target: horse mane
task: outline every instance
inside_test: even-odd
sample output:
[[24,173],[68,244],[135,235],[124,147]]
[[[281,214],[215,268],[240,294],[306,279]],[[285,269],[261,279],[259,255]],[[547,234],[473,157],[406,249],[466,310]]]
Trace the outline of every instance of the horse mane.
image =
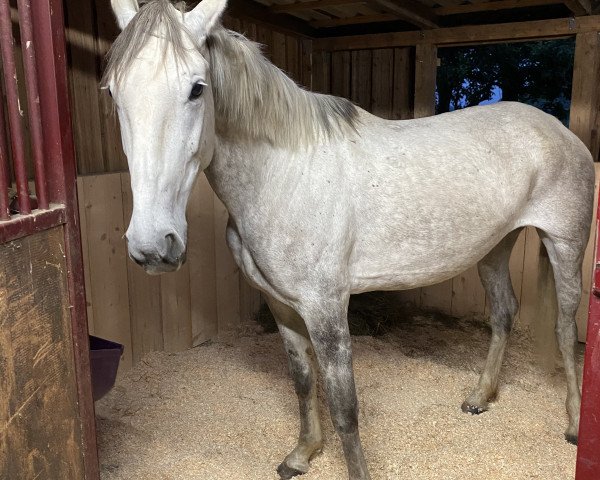
[[[303,89],[264,56],[259,45],[240,34],[218,26],[205,42],[210,55],[210,73],[215,105],[216,126],[217,134],[243,140],[258,139],[283,148],[297,148],[335,137],[355,128],[358,114],[357,108],[347,99],[315,93]],[[106,87],[111,80],[118,83],[151,36],[158,36],[165,39],[163,55],[170,49],[179,61],[185,62],[190,51],[186,43],[186,35],[191,40],[195,49],[199,47],[183,24],[179,7],[173,9],[170,0],[149,0],[116,39],[107,56],[107,64],[101,84]]]
[[345,133],[347,127],[354,128],[357,120],[357,109],[348,99],[310,92],[301,88],[263,55],[258,44],[235,32],[220,28],[213,33],[207,41],[211,59],[211,77],[215,101],[218,133],[235,132],[249,138],[261,138],[276,146],[294,148]]

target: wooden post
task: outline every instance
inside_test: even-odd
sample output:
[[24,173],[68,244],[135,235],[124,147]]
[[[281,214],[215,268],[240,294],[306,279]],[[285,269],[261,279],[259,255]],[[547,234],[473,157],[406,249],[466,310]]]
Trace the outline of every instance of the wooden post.
[[435,115],[435,96],[437,68],[437,46],[432,44],[416,45],[415,69],[414,117],[419,118]]
[[590,150],[596,161],[598,160],[599,146],[598,130],[600,117],[599,112],[599,103],[598,86],[600,79],[600,32],[595,32],[577,33],[574,67],[573,85],[572,89],[570,119],[570,128],[586,145]]

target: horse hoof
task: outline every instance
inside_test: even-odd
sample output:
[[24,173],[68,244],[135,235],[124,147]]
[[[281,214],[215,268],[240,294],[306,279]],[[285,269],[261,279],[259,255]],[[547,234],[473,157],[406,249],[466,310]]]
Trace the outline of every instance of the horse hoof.
[[282,480],[289,480],[296,476],[306,473],[297,469],[290,467],[284,462],[279,465],[277,469],[277,472]]
[[565,433],[565,440],[569,443],[573,445],[577,445],[578,443],[578,436],[575,434],[573,434]]
[[487,407],[481,406],[472,405],[466,402],[464,402],[461,406],[461,410],[465,413],[466,413],[474,415],[478,415],[486,411],[487,411]]

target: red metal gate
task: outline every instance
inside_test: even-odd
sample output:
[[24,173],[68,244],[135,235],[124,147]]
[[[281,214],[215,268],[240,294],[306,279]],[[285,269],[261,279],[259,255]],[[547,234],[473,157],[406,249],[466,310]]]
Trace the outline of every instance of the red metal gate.
[[[600,219],[596,218],[596,238],[592,294],[590,295],[587,336],[583,378],[583,388],[576,476],[576,480],[600,480],[600,241]],[[596,214],[600,215],[600,208]]]
[[[0,246],[50,229],[61,228],[64,236],[64,263],[66,267],[68,301],[73,348],[74,377],[83,452],[83,468],[86,480],[98,478],[94,415],[90,378],[89,351],[80,235],[76,193],[76,168],[70,118],[62,0],[34,0],[32,9],[30,0],[17,0],[17,8],[11,8],[9,0],[0,0],[0,41],[2,61],[2,87],[5,98],[7,119],[0,108]],[[22,54],[22,69],[16,54],[19,40]],[[34,196],[30,191],[30,179],[32,171],[34,175]],[[16,185],[16,195],[12,200],[9,191]],[[19,81],[27,88],[19,93]],[[23,131],[26,116],[28,132]]]

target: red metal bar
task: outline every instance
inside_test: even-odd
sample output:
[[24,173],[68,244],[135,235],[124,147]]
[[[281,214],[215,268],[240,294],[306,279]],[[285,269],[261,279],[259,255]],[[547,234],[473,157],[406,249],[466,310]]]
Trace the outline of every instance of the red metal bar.
[[15,175],[20,213],[27,214],[31,212],[27,174],[25,160],[21,116],[19,104],[18,85],[14,53],[14,42],[10,12],[9,0],[0,0],[0,44],[9,118],[10,128],[10,133]]
[[577,455],[576,480],[600,480],[600,263],[600,221],[596,218],[596,236],[594,272],[592,292],[590,296],[587,334],[584,365],[582,401]]
[[15,215],[9,220],[0,224],[0,244],[15,240],[30,235],[64,224],[67,217],[65,207],[61,205],[55,205],[46,210],[38,210],[26,215]]
[[34,39],[37,49],[36,59],[39,78],[44,79],[39,85],[40,101],[49,198],[53,202],[61,202],[66,205],[65,250],[71,310],[71,324],[82,436],[85,480],[99,480],[99,470],[96,443],[95,417],[91,382],[88,333],[79,219],[76,186],[76,168],[68,93],[65,36],[63,21],[64,16],[62,0],[36,0],[36,8],[32,10]]
[[9,219],[10,217],[9,211],[8,190],[9,186],[8,157],[8,146],[6,138],[6,128],[3,109],[0,107],[0,221]]
[[45,173],[43,150],[43,143],[41,119],[39,99],[37,69],[35,61],[35,52],[33,38],[33,28],[32,24],[30,0],[17,0],[18,6],[19,19],[21,42],[27,92],[27,100],[29,116],[29,123],[31,134],[31,141],[35,171],[35,177],[36,193],[39,209],[47,209],[49,204],[48,200]]

